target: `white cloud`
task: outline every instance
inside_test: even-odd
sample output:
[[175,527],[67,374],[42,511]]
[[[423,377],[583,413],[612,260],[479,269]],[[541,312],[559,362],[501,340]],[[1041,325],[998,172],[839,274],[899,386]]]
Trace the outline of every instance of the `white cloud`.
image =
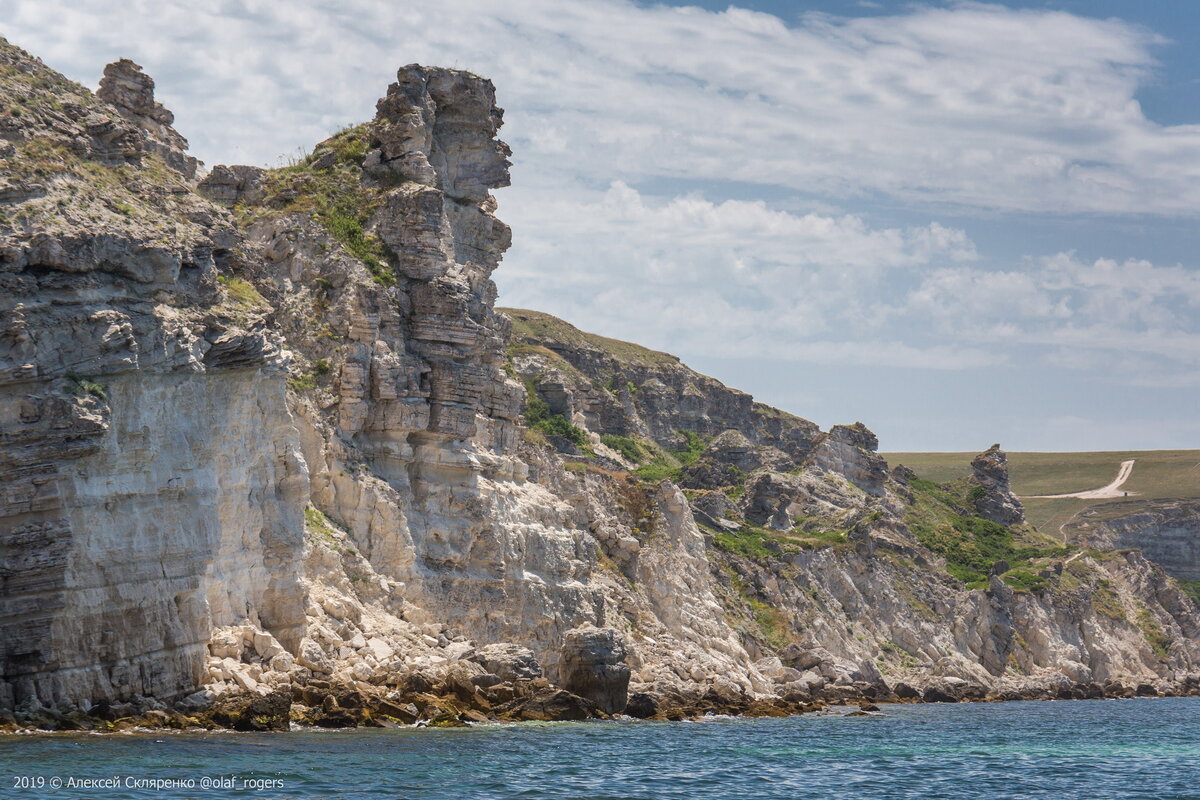
[[760,201],[713,202],[696,193],[664,200],[648,197],[618,181],[604,193],[581,193],[582,200],[558,205],[533,200],[518,207],[535,211],[511,220],[517,229],[540,231],[537,241],[518,241],[507,258],[501,303],[514,296],[523,304],[563,315],[577,324],[661,347],[681,346],[688,352],[719,356],[752,355],[819,363],[894,364],[939,368],[958,368],[1003,360],[976,348],[916,347],[902,342],[873,340],[884,321],[877,308],[894,276],[934,264],[965,264],[977,259],[976,247],[963,231],[936,224],[906,228],[874,228],[858,215],[798,214],[774,209]]
[[971,3],[849,20],[809,14],[792,28],[776,17],[733,7],[717,14],[695,8],[639,7],[623,0],[450,0],[444,3],[386,0],[272,3],[230,0],[205,9],[185,0],[17,0],[7,26],[9,35],[85,81],[95,81],[104,60],[127,54],[145,63],[204,159],[266,161],[314,142],[340,124],[367,116],[396,66],[413,60],[469,68],[494,78],[507,108],[520,181],[561,187],[569,177],[635,183],[651,176],[679,176],[708,181],[736,180],[840,197],[879,192],[909,202],[939,202],[1031,211],[1196,214],[1200,192],[1200,126],[1162,127],[1144,119],[1134,93],[1152,75],[1154,35],[1126,23]]
[[1040,358],[1048,366],[1094,372],[1144,385],[1175,386],[1195,383],[1200,364],[1200,272],[1180,266],[1157,266],[1145,260],[1132,259],[1121,262],[1104,258],[1085,263],[1070,251],[1035,260],[1022,271],[987,271],[975,268],[943,268],[926,274],[895,313],[909,318],[909,326],[926,320],[938,334],[965,344],[998,348],[1027,345],[1050,348]]

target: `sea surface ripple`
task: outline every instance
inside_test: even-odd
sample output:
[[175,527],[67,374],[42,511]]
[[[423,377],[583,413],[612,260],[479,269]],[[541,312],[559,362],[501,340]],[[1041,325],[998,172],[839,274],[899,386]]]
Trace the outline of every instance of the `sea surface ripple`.
[[[865,797],[961,800],[1011,798],[1200,800],[1200,698],[1158,698],[1136,700],[884,706],[884,717],[808,716],[784,719],[711,719],[696,723],[564,723],[482,726],[469,729],[356,730],[331,732],[12,736],[0,737],[0,797],[199,798],[531,798],[694,800],[709,798],[858,800]],[[21,776],[49,779],[115,777],[122,786],[88,791],[17,786]],[[193,780],[194,788],[131,788],[125,778]],[[276,780],[275,788],[255,790],[241,781]]]

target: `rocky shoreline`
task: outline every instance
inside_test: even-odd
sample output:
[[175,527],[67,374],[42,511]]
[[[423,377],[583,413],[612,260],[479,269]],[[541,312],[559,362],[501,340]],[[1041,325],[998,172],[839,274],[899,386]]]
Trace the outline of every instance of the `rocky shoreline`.
[[265,693],[227,694],[204,706],[205,698],[192,698],[169,706],[153,700],[99,704],[84,712],[59,713],[46,709],[33,714],[0,713],[0,734],[66,732],[114,733],[144,729],[188,731],[221,730],[252,732],[316,729],[457,727],[493,723],[607,720],[688,721],[710,716],[781,717],[824,712],[851,716],[874,715],[888,704],[1128,699],[1150,697],[1200,697],[1200,676],[1180,682],[1130,686],[1117,682],[1064,685],[1051,689],[996,693],[959,679],[947,678],[920,688],[903,683],[829,688],[817,693],[792,692],[772,697],[754,697],[714,689],[632,693],[620,711],[606,712],[596,702],[570,692],[541,677],[490,683],[495,676],[486,673],[470,677],[453,671],[436,684],[419,674],[407,674],[389,686],[314,680]]

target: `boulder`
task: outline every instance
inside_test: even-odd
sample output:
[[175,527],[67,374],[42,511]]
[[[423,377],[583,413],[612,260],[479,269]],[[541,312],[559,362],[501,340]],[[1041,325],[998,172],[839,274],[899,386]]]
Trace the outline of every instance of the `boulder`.
[[652,717],[658,713],[658,701],[653,695],[646,693],[639,692],[630,696],[623,712],[629,716],[642,719],[646,719]]
[[291,690],[285,689],[262,695],[226,695],[217,699],[212,708],[210,715],[213,721],[225,727],[240,731],[286,731],[289,727],[289,717],[292,699]]
[[841,475],[870,495],[880,496],[884,495],[884,485],[888,474],[886,461],[876,453],[878,441],[875,435],[859,421],[851,425],[837,425],[832,427],[829,433],[820,438],[808,460],[812,466]]
[[948,686],[944,685],[934,684],[926,688],[922,696],[923,703],[951,703],[958,702],[959,698]]
[[482,665],[488,673],[497,676],[504,682],[535,679],[543,676],[543,669],[530,649],[513,644],[507,643],[495,643],[483,647],[470,656],[470,659]]
[[568,631],[564,636],[559,667],[562,685],[568,690],[595,703],[600,709],[609,714],[621,712],[626,707],[630,670],[624,662],[626,652],[624,644],[616,630],[609,628],[579,628]]
[[538,721],[578,721],[597,716],[597,706],[589,700],[565,690],[546,687],[535,691],[532,695],[516,700],[511,708],[507,710],[507,715],[518,719]]
[[154,99],[155,81],[143,72],[141,66],[127,58],[106,65],[96,96],[109,103],[126,118],[138,126],[145,135],[148,148],[162,157],[167,165],[189,179],[194,179],[201,164],[197,159],[187,154],[188,141],[172,127],[174,115]]

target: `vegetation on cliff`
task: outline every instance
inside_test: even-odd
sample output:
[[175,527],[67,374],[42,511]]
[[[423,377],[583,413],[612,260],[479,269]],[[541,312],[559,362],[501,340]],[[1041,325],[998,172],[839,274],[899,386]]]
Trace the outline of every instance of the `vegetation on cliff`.
[[910,531],[923,546],[946,559],[946,571],[972,588],[986,588],[989,574],[998,571],[1005,583],[1019,590],[1036,591],[1044,585],[1044,578],[1036,573],[1050,559],[1064,557],[1069,551],[1026,526],[1004,526],[972,514],[974,496],[979,488],[966,480],[940,485],[928,480],[916,479],[910,481],[914,500],[906,513],[905,521]]

